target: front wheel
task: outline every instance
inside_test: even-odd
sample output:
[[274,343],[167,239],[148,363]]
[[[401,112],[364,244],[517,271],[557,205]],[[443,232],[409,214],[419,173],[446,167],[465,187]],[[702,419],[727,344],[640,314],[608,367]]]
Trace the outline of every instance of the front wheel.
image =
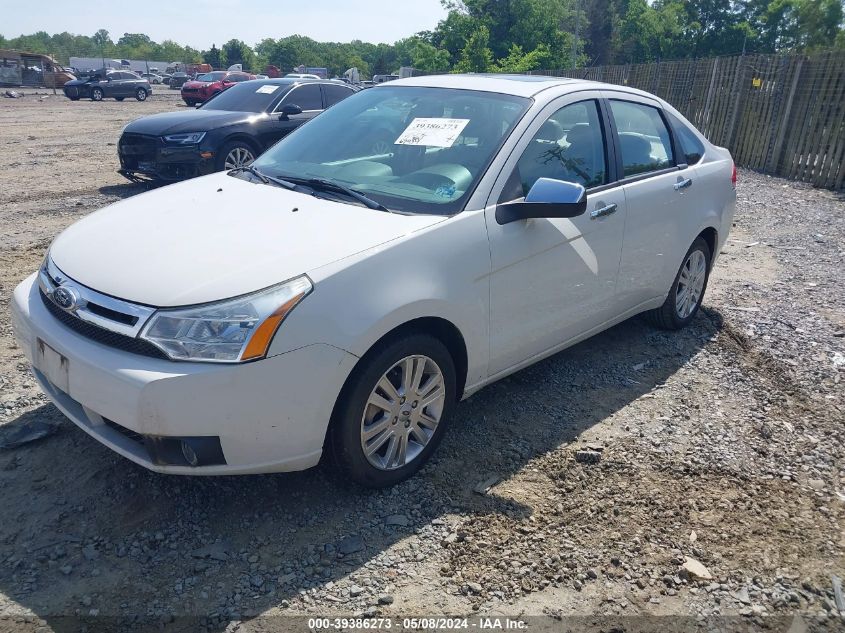
[[255,160],[257,153],[249,144],[244,141],[232,141],[224,145],[219,151],[217,155],[216,167],[218,171],[225,171],[248,166]]
[[709,277],[712,256],[709,245],[703,238],[698,237],[693,243],[687,252],[666,299],[662,306],[646,314],[655,325],[664,329],[681,329],[691,322],[700,308],[704,295]]
[[100,88],[96,87],[91,90],[91,101],[101,101],[104,97],[104,91]]
[[136,92],[135,97],[137,101],[142,102],[146,100],[148,95],[146,90],[142,88],[138,88]]
[[446,421],[456,400],[456,371],[450,352],[440,340],[427,334],[417,333],[399,338],[365,356],[346,385],[335,409],[328,439],[330,451],[337,465],[346,477],[365,487],[379,488],[396,484],[415,474],[429,458],[442,438]]

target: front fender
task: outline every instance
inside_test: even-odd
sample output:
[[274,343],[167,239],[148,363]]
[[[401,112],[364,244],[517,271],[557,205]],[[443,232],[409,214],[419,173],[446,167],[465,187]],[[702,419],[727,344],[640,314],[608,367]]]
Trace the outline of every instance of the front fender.
[[452,323],[461,334],[466,345],[468,366],[466,385],[470,386],[486,378],[489,353],[488,325],[490,261],[486,230],[482,212],[465,212],[360,254],[308,272],[314,284],[314,291],[294,309],[280,328],[271,346],[271,353],[276,354],[319,342],[332,345],[360,357],[386,334],[407,322],[424,317],[436,317]]

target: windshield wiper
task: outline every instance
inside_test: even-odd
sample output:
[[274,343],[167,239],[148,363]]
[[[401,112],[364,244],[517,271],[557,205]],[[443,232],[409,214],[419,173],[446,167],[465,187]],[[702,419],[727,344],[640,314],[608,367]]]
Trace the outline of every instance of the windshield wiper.
[[234,168],[228,173],[247,172],[254,176],[265,184],[274,184],[289,190],[302,191],[302,188],[298,185],[292,182],[282,179],[270,176],[259,171],[251,165]]
[[381,204],[358,191],[332,180],[321,178],[291,178],[291,180],[304,184],[315,190],[319,190],[336,192],[344,194],[359,202],[368,208],[388,212],[393,212]]

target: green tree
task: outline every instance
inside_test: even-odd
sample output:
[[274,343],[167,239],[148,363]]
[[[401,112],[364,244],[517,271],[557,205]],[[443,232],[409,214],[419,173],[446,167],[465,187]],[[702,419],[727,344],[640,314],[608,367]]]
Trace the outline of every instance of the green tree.
[[489,31],[486,26],[481,26],[470,36],[461,54],[461,58],[455,68],[456,72],[473,72],[480,73],[490,71],[493,65],[493,54],[489,47],[490,35]]
[[207,51],[203,51],[202,56],[203,62],[211,65],[213,69],[218,69],[222,67],[220,50],[216,48],[216,44],[212,44],[211,48]]
[[517,45],[513,45],[510,50],[508,56],[497,61],[494,67],[495,72],[512,73],[525,73],[534,70],[550,68],[552,57],[551,51],[546,45],[540,44],[536,49],[528,53],[524,53],[521,47]]
[[226,43],[221,47],[221,60],[223,66],[227,67],[241,63],[243,70],[248,71],[253,68],[255,59],[255,54],[250,47],[240,40],[236,39],[232,39]]
[[421,39],[417,39],[413,44],[411,50],[411,64],[414,68],[424,72],[434,73],[448,71],[451,65],[450,60],[450,55],[447,50],[438,48],[427,42]]

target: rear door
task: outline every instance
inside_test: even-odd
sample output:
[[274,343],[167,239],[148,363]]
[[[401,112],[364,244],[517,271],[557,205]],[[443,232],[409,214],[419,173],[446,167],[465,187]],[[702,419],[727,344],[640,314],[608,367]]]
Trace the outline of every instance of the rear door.
[[689,225],[696,223],[700,215],[695,212],[695,197],[701,194],[694,167],[687,165],[677,151],[666,116],[658,102],[647,97],[620,92],[605,91],[617,152],[617,168],[623,183],[627,207],[627,217],[618,284],[618,296],[622,310],[630,310],[666,294],[688,247]]

